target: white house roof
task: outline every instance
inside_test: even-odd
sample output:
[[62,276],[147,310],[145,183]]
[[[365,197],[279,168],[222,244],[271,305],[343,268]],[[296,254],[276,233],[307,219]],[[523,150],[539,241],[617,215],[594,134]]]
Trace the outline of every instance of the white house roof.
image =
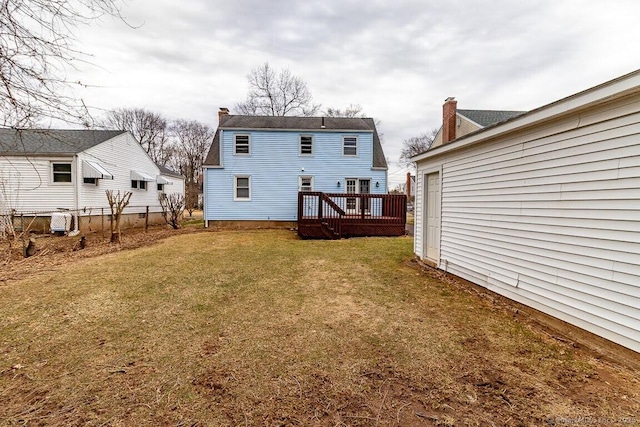
[[36,155],[40,154],[53,155],[72,155],[81,152],[124,133],[126,131],[94,130],[70,130],[48,129],[20,129],[0,128],[0,155]]
[[158,169],[159,168],[161,174],[167,176],[184,179],[184,176],[178,172],[175,171],[165,166],[158,164],[157,165]]

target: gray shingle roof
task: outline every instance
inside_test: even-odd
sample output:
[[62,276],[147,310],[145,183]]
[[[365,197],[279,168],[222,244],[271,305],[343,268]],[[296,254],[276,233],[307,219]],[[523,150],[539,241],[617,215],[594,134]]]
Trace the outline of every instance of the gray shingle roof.
[[373,118],[339,118],[325,117],[255,116],[223,115],[220,119],[220,123],[213,140],[211,147],[204,163],[207,166],[220,166],[220,142],[219,137],[220,129],[255,130],[264,129],[301,130],[308,130],[325,131],[329,130],[344,131],[373,131],[373,167],[386,168],[387,164],[377,130]]
[[485,127],[508,120],[526,113],[526,111],[515,111],[493,110],[480,110],[458,109],[457,113],[480,125],[480,126]]
[[68,130],[46,129],[14,129],[0,128],[0,155],[36,155],[40,154],[53,155],[71,155],[76,154],[101,143],[124,133],[126,131],[94,130]]
[[172,176],[174,177],[183,178],[185,177],[178,172],[177,172],[165,166],[164,166],[157,164],[157,166],[159,169],[162,175]]

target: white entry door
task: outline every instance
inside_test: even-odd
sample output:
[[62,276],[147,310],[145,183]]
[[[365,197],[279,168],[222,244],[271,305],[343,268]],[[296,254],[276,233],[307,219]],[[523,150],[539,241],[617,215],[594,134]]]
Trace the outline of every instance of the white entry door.
[[441,209],[440,188],[440,178],[439,173],[425,175],[424,184],[424,224],[424,241],[426,257],[438,263],[440,238],[440,213]]

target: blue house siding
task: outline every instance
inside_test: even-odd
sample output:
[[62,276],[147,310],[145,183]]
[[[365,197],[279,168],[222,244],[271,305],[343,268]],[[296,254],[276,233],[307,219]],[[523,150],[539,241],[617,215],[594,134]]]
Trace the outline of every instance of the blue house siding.
[[[220,144],[221,148],[220,167],[205,167],[205,220],[262,220],[297,221],[297,196],[301,176],[313,176],[313,191],[346,193],[346,178],[371,179],[370,192],[374,194],[385,194],[387,190],[387,170],[373,168],[373,132],[268,130],[250,131],[225,129],[220,131]],[[250,201],[234,200],[234,176],[251,176]],[[235,134],[248,134],[250,138],[250,155],[233,155],[234,139]],[[343,156],[343,142],[341,138],[345,136],[358,136],[358,156]],[[313,135],[313,155],[300,155],[300,135]]]

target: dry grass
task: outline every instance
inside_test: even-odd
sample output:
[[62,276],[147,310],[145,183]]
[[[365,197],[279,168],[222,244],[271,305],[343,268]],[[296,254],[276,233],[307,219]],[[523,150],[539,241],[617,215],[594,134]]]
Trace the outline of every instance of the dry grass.
[[299,241],[293,233],[280,231],[198,233],[173,237],[147,247],[80,260],[28,279],[0,284],[0,422],[4,425],[212,425],[429,426],[433,425],[524,426],[571,421],[575,425],[627,425],[640,423],[640,384],[635,373],[577,353],[572,346],[552,339],[478,297],[426,276],[405,262],[412,258],[410,238],[373,238],[336,241]]
[[414,216],[413,212],[408,212],[407,215],[407,224],[412,225],[414,225]]

